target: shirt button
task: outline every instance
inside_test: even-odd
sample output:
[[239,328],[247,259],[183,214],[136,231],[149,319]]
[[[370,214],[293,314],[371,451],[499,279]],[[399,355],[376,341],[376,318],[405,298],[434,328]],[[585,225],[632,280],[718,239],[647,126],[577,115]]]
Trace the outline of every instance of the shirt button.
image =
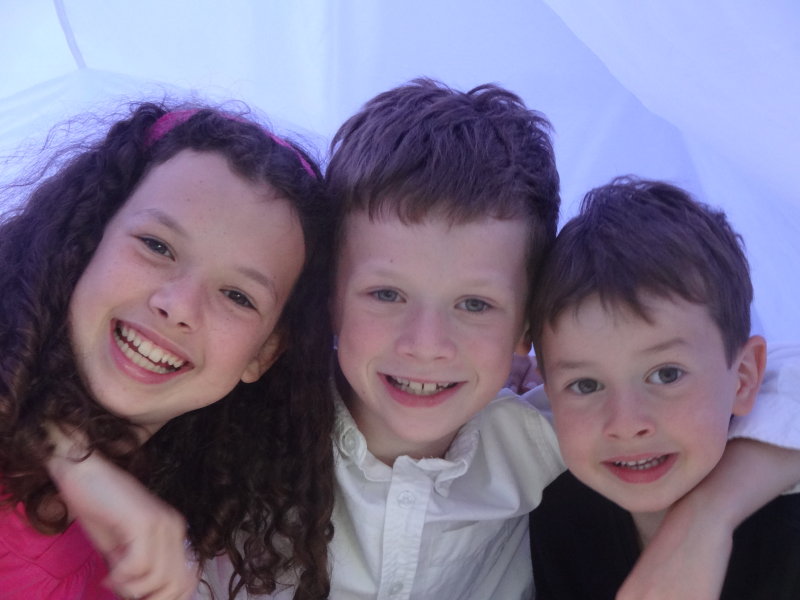
[[397,595],[401,592],[403,588],[403,584],[400,582],[395,582],[390,586],[389,591],[388,589],[390,595]]
[[[398,504],[403,508],[408,508],[412,506],[415,502],[415,498],[414,494],[408,491],[404,491],[399,494],[398,499]],[[402,584],[398,584],[402,586]]]
[[346,453],[351,454],[355,452],[357,445],[357,441],[355,431],[349,430],[344,434],[343,439],[343,446]]

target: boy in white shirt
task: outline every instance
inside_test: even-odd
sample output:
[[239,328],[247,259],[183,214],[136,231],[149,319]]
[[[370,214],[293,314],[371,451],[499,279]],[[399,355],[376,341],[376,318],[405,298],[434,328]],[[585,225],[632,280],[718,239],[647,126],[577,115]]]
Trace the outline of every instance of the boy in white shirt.
[[328,172],[331,194],[340,204],[333,313],[334,331],[338,336],[338,389],[342,400],[335,440],[338,491],[333,516],[335,530],[332,548],[332,598],[520,598],[532,595],[527,553],[527,512],[538,503],[542,487],[563,470],[552,430],[541,416],[511,394],[476,417],[504,386],[515,349],[525,353],[527,277],[554,236],[559,203],[558,178],[545,117],[527,109],[512,93],[490,85],[462,94],[428,81],[418,81],[378,96],[338,131]]

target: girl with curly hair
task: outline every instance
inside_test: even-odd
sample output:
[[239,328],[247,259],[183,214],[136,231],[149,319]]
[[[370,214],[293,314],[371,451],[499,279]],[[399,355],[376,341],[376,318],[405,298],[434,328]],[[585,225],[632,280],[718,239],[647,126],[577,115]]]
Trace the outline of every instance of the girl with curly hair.
[[[196,582],[197,567],[183,565],[182,539],[198,563],[226,554],[234,566],[228,592],[270,593],[290,579],[297,599],[326,597],[329,589],[327,559],[333,492],[331,437],[333,409],[327,382],[330,332],[327,308],[329,212],[318,168],[302,150],[269,132],[251,118],[211,108],[172,109],[162,104],[142,103],[112,126],[103,140],[68,151],[21,205],[0,222],[0,587],[4,598],[113,598],[106,585],[125,597],[186,598],[186,579]],[[173,584],[153,589],[166,575],[141,569],[154,563],[125,537],[141,533],[134,512],[130,523],[84,520],[80,508],[108,505],[118,514],[126,502],[149,502],[166,519],[144,525],[164,540],[148,544],[182,560],[164,563]],[[121,484],[108,486],[110,472]]]

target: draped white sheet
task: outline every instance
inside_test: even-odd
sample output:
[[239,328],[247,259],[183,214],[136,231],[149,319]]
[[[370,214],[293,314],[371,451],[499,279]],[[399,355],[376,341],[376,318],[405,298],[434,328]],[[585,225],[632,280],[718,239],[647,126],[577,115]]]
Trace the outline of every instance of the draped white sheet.
[[52,123],[78,111],[103,111],[126,99],[192,92],[217,100],[237,97],[268,116],[278,129],[299,134],[324,158],[328,141],[338,125],[372,95],[418,75],[429,75],[463,89],[491,80],[511,88],[553,121],[566,218],[571,214],[584,191],[622,173],[664,178],[688,188],[704,201],[723,207],[746,240],[756,287],[756,305],[770,340],[800,339],[800,313],[793,302],[800,294],[800,71],[800,4],[793,0],[703,0],[602,0],[405,0],[398,2],[367,0],[71,0],[0,0],[0,154],[41,135]]

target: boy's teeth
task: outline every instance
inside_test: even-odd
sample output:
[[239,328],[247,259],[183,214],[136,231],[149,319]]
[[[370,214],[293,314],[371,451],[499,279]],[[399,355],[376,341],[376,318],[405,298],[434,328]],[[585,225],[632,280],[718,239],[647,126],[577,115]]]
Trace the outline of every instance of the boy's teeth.
[[618,467],[622,467],[634,470],[645,470],[660,465],[667,459],[667,455],[663,455],[656,457],[634,461],[614,461],[613,464]]
[[456,383],[445,383],[419,382],[393,377],[389,377],[389,380],[397,387],[409,393],[417,395],[431,395],[446,389],[453,387]]
[[120,324],[114,333],[118,345],[127,358],[139,366],[157,373],[167,373],[179,369],[185,361],[156,345],[152,341],[142,338],[135,330]]

